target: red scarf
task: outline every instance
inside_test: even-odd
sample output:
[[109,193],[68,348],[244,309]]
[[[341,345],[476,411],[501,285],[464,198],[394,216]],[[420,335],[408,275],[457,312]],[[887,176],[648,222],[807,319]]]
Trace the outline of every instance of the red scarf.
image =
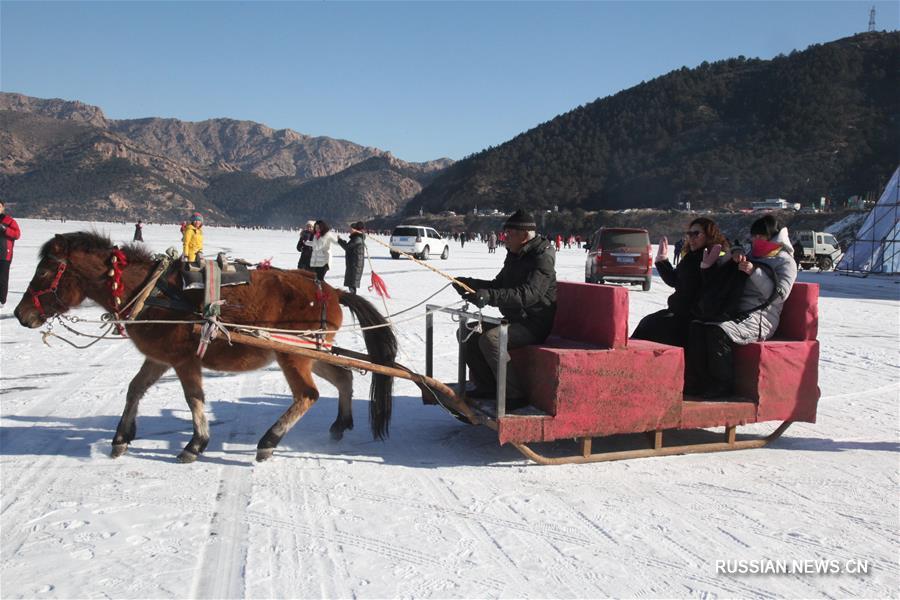
[[751,252],[752,256],[757,258],[772,257],[778,254],[782,247],[780,243],[767,240],[757,239],[752,241],[752,247]]

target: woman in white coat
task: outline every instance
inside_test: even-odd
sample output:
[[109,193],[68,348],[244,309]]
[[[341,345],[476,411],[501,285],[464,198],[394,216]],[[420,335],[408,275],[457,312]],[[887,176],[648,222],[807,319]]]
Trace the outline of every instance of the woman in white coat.
[[333,232],[325,221],[319,220],[314,223],[314,233],[313,240],[305,242],[305,244],[312,247],[312,254],[310,260],[310,268],[315,272],[317,280],[324,281],[325,274],[329,269],[333,245],[338,244],[338,236]]
[[[750,229],[752,246],[749,258],[741,252],[733,252],[731,261],[712,267],[717,273],[703,282],[705,286],[716,281],[725,286],[736,286],[737,300],[735,308],[725,308],[723,320],[714,322],[706,320],[696,321],[691,324],[686,352],[685,394],[700,395],[707,399],[727,397],[733,393],[734,380],[732,347],[770,339],[778,328],[782,308],[797,277],[797,269],[787,229],[780,227],[770,214],[753,222]],[[725,289],[722,297],[735,296]],[[735,275],[728,275],[729,268]]]

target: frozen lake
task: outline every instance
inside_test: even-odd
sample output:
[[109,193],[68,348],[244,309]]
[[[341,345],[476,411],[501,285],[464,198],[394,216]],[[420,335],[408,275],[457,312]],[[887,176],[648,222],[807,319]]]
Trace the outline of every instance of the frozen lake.
[[[336,412],[336,391],[322,381],[320,402],[285,436],[270,462],[254,463],[256,441],[290,403],[290,393],[277,365],[245,374],[207,373],[205,386],[212,437],[207,453],[194,464],[180,465],[174,459],[191,434],[190,416],[175,374],[168,374],[142,399],[137,437],[123,458],[109,459],[110,442],[123,407],[127,386],[143,359],[128,341],[105,341],[81,351],[53,339],[47,348],[38,332],[20,327],[12,314],[34,271],[37,249],[54,234],[93,227],[119,241],[131,240],[133,225],[21,220],[23,238],[16,244],[8,304],[0,316],[0,481],[2,488],[0,584],[3,598],[268,598],[356,598],[762,596],[896,597],[900,584],[898,561],[898,454],[900,438],[900,277],[853,278],[829,273],[802,273],[799,280],[820,283],[821,395],[818,424],[794,424],[776,444],[760,450],[636,460],[604,464],[543,467],[530,464],[513,448],[499,447],[491,429],[463,425],[435,406],[424,406],[414,385],[397,380],[390,439],[374,443],[366,423],[368,378],[356,376],[356,428],[334,443],[327,432]],[[292,268],[297,262],[296,232],[208,227],[205,233],[207,255],[222,250],[253,261],[271,257],[275,266]],[[385,247],[369,242],[375,268],[389,286],[391,313],[419,302],[446,284],[442,278],[408,260],[390,261]],[[736,561],[833,561],[868,564],[868,574],[764,574],[716,573],[716,560]],[[488,278],[499,270],[506,251],[489,254],[482,243],[452,244],[450,260],[433,263],[453,274]],[[437,316],[435,375],[448,381],[456,379],[456,351],[450,317]],[[400,363],[424,372],[424,318],[399,324]],[[645,314],[663,307],[670,290],[655,276],[651,292],[630,291],[630,328]],[[557,260],[558,279],[583,281],[584,251],[564,248]],[[146,225],[143,238],[158,252],[179,242],[178,226]],[[327,281],[342,284],[343,255],[338,248]],[[341,333],[337,344],[363,350],[357,334]],[[431,302],[448,305],[459,298],[448,288]],[[102,311],[86,305],[72,314],[95,319]]]

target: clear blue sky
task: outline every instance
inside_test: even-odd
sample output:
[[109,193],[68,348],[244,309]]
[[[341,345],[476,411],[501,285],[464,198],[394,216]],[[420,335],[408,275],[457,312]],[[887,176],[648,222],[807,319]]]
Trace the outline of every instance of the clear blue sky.
[[0,89],[39,97],[73,99],[100,106],[110,118],[171,117],[192,121],[221,117],[251,120],[312,135],[326,135],[384,149],[405,160],[420,161],[446,156],[456,159],[507,140],[559,114],[680,67],[737,56],[766,58],[867,30],[870,6],[876,6],[877,29],[898,29],[898,2],[455,2],[437,3],[383,2],[0,2],[0,9]]

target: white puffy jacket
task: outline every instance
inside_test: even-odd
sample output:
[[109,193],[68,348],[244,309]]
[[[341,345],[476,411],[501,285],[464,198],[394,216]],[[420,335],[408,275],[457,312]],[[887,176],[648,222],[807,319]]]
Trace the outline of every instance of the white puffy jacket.
[[322,235],[310,242],[305,243],[313,248],[310,263],[310,267],[322,267],[330,264],[332,250],[332,246],[338,243],[338,237],[336,233],[330,230],[326,234]]

